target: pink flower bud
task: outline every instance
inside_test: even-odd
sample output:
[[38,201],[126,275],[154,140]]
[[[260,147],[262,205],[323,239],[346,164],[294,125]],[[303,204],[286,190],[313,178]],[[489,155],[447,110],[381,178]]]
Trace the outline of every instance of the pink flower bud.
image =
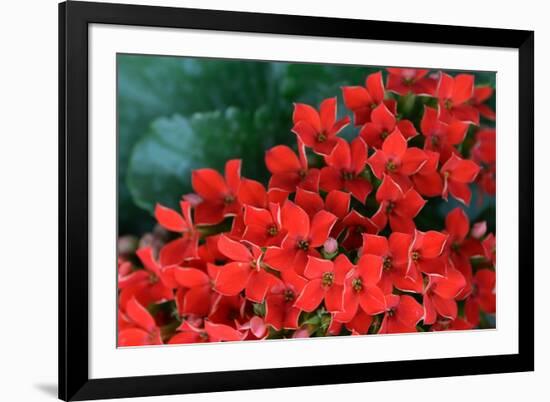
[[478,239],[482,238],[485,234],[487,229],[487,226],[486,221],[476,222],[472,227],[471,232],[472,237]]
[[323,248],[324,252],[328,254],[332,254],[336,252],[338,249],[338,244],[335,238],[329,237],[325,242],[323,246]]

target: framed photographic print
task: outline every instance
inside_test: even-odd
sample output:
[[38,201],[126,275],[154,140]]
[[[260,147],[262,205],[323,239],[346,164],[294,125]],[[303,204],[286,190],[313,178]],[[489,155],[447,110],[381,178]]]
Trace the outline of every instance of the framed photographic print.
[[60,129],[59,398],[77,400],[524,371],[534,370],[533,152],[534,78],[534,32],[525,31],[69,1],[59,5],[60,53]]

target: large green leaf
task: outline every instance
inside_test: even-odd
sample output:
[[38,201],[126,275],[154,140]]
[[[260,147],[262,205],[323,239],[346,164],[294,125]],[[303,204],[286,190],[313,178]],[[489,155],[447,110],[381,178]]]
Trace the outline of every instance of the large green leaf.
[[194,113],[190,119],[177,114],[169,118],[160,118],[154,121],[148,134],[140,140],[133,150],[129,163],[127,183],[134,200],[142,208],[152,211],[157,202],[174,207],[182,195],[192,191],[190,180],[192,169],[210,167],[223,172],[225,161],[235,158],[243,159],[243,174],[251,178],[265,180],[267,174],[264,164],[264,150],[275,143],[275,135],[264,135],[265,131],[258,125],[262,119],[258,117],[262,110],[255,113],[234,108],[229,108],[223,112]]

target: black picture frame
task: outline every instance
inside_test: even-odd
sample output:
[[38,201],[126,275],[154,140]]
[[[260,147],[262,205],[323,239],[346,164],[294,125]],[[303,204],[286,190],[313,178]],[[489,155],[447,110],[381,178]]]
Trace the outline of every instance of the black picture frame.
[[[517,30],[297,16],[131,5],[111,4],[71,1],[59,4],[59,398],[66,400],[81,400],[234,390],[421,378],[528,371],[534,370],[534,32]],[[330,37],[514,48],[519,51],[519,188],[519,342],[517,354],[371,363],[204,373],[97,379],[89,379],[88,322],[88,228],[88,26],[93,23],[155,27],[186,28],[207,30]]]

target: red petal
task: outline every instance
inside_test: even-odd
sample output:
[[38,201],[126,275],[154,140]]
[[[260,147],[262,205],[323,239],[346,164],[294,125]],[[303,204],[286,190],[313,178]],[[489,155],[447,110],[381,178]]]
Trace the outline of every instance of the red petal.
[[168,343],[171,344],[179,344],[196,343],[201,342],[201,339],[199,333],[187,331],[183,331],[185,332],[179,332],[174,335],[170,340]]
[[315,130],[319,133],[322,129],[321,122],[319,114],[312,106],[305,104],[299,103],[294,103],[293,121],[294,125],[299,122],[305,122]]
[[450,181],[448,184],[449,191],[452,195],[452,196],[466,205],[469,205],[471,200],[471,191],[468,185],[466,184]]
[[402,265],[408,263],[408,254],[410,246],[413,240],[413,236],[409,234],[405,233],[393,232],[388,239],[389,247],[392,257],[392,262],[394,265]]
[[424,151],[418,148],[413,147],[406,150],[403,156],[402,161],[401,169],[400,170],[402,174],[410,176],[418,172],[428,160],[428,157]]
[[450,144],[455,145],[459,144],[463,142],[468,130],[469,126],[467,123],[460,121],[453,121],[447,128],[447,139]]
[[323,200],[320,195],[316,192],[307,191],[301,188],[297,188],[295,198],[295,203],[305,211],[308,215],[312,216],[319,211],[324,208],[324,204]]
[[298,184],[300,183],[301,179],[298,172],[288,172],[284,173],[273,174],[269,182],[269,189],[275,189],[280,190],[288,192],[294,192]]
[[412,138],[418,134],[416,129],[414,125],[411,121],[404,119],[397,122],[397,127],[402,134],[406,139]]
[[150,333],[156,328],[156,324],[154,319],[148,311],[134,298],[131,298],[126,305],[126,313],[133,322],[144,330]]
[[427,197],[432,197],[441,195],[443,190],[443,180],[438,172],[435,172],[427,174],[417,174],[414,176],[412,178],[415,188],[419,193]]
[[120,331],[118,335],[118,346],[121,347],[136,346],[151,345],[151,336],[148,332],[135,328],[131,328]]
[[203,199],[210,200],[214,200],[222,198],[227,194],[229,190],[224,179],[219,172],[213,169],[199,169],[192,172],[192,186],[195,192],[200,195]]
[[[344,103],[348,109],[355,111],[355,110],[360,109],[367,107],[372,103],[372,99],[369,93],[365,87],[357,86],[348,86],[342,88]],[[356,124],[362,124],[360,123],[356,122]]]
[[[474,162],[470,160],[460,160],[455,167],[450,173],[449,179],[455,181],[462,183],[470,183],[474,181],[476,177],[480,170],[480,167]],[[453,157],[459,159],[454,154]]]
[[467,104],[463,104],[453,108],[452,113],[453,111],[453,117],[461,121],[471,123],[475,125],[479,125],[479,119],[480,113],[478,109],[471,105]]
[[354,173],[359,174],[364,170],[367,159],[367,145],[361,137],[357,137],[351,142],[350,149],[351,160],[349,166]]
[[421,305],[412,297],[407,295],[402,295],[398,306],[396,310],[396,316],[401,323],[408,325],[414,326],[422,319],[423,313],[423,309]]
[[372,190],[372,184],[367,180],[359,177],[345,182],[345,189],[349,191],[357,200],[363,203]]
[[432,259],[430,258],[435,258],[441,255],[448,239],[448,235],[435,231],[431,230],[431,231],[424,232],[417,231],[414,243],[416,248],[420,250],[422,257]]
[[367,123],[360,129],[359,136],[365,141],[368,146],[376,148],[380,148],[382,143],[382,134],[384,130],[381,125],[373,123]]
[[306,212],[301,208],[292,202],[288,200],[283,206],[281,212],[281,218],[283,227],[288,231],[289,235],[297,237],[305,238],[309,235],[310,229],[310,220]]
[[246,295],[247,299],[253,302],[260,303],[264,301],[266,294],[268,290],[273,284],[275,280],[274,276],[262,270],[258,271],[253,271],[249,278],[248,284],[246,287]]
[[326,290],[324,298],[327,311],[335,313],[341,311],[342,311],[343,287],[343,286],[335,284]]
[[201,316],[206,316],[210,312],[211,302],[211,295],[210,286],[198,286],[188,290],[183,297],[182,313],[187,314],[195,314]]
[[426,136],[434,134],[437,131],[440,124],[438,117],[438,111],[433,108],[425,106],[424,109],[424,113],[421,122],[421,129],[422,133]]
[[425,325],[431,325],[435,323],[437,319],[437,312],[432,301],[432,297],[428,295],[425,294],[423,297],[424,315],[423,320]]
[[454,79],[449,75],[445,73],[441,72],[440,75],[440,79],[438,84],[437,93],[438,98],[442,100],[449,99],[452,97],[454,88]]
[[285,302],[284,295],[275,294],[277,295],[269,295],[266,297],[265,308],[265,322],[272,326],[276,330],[280,330],[283,328],[283,324],[285,316]]
[[370,234],[363,234],[363,254],[371,254],[376,255],[382,257],[386,257],[389,253],[389,246],[387,237]]
[[284,145],[280,145],[272,148],[267,151],[265,157],[265,162],[268,170],[273,174],[279,173],[294,172],[300,171],[302,167],[298,158],[295,153],[290,147]]
[[234,296],[244,289],[248,281],[251,271],[250,263],[233,262],[235,263],[230,263],[220,268],[215,281],[215,289],[221,294],[227,296]]
[[184,237],[172,241],[163,246],[160,252],[159,258],[161,266],[177,265],[185,260],[197,258],[198,254],[198,238],[196,237],[188,238]]
[[333,272],[334,268],[334,265],[332,261],[313,257],[308,257],[308,261],[304,271],[304,276],[309,279],[315,279],[322,278],[323,274],[327,272]]
[[310,247],[314,247],[313,248],[321,246],[327,239],[332,228],[336,222],[337,217],[327,211],[321,210],[314,216],[311,222],[310,239]]
[[304,121],[298,121],[293,127],[291,131],[297,135],[300,141],[302,141],[306,146],[310,147],[314,147],[319,144],[317,141],[317,137],[319,133],[315,128],[308,123]]
[[384,175],[382,182],[379,187],[376,194],[376,199],[379,203],[384,200],[389,201],[394,201],[400,200],[403,196],[403,191],[393,179],[388,175]]
[[387,156],[399,159],[402,157],[407,149],[407,142],[399,130],[400,129],[395,129],[385,140],[382,146],[382,149]]
[[381,289],[376,286],[371,286],[366,289],[360,294],[359,301],[361,307],[367,314],[371,315],[375,315],[384,312],[387,308],[384,294]]
[[398,216],[412,218],[416,216],[420,211],[426,203],[426,201],[415,190],[411,188],[403,195],[402,199],[398,201],[394,211]]
[[335,123],[336,119],[336,97],[326,99],[321,103],[320,108],[319,117],[320,115],[321,128],[326,132],[330,131]]
[[240,262],[249,262],[253,260],[253,257],[250,250],[243,244],[237,241],[235,241],[224,235],[220,235],[218,242],[218,248],[221,253],[232,260]]
[[382,275],[383,261],[381,257],[376,255],[370,254],[364,254],[359,260],[357,264],[357,273],[362,279],[365,286],[375,286],[380,280]]
[[266,207],[267,195],[266,190],[262,184],[256,181],[248,179],[242,179],[239,187],[238,194],[239,201],[243,204],[259,207]]
[[179,285],[185,287],[190,288],[198,286],[205,285],[209,283],[209,279],[208,275],[204,272],[198,269],[194,268],[182,268],[178,267],[174,269],[174,275],[175,279]]
[[271,268],[279,271],[283,271],[294,268],[292,265],[296,256],[296,248],[291,248],[269,247],[266,251],[263,260],[263,262]]
[[343,188],[344,184],[341,175],[340,170],[332,167],[325,167],[321,169],[320,180],[319,186],[324,190],[328,192],[328,191],[339,190]]
[[158,276],[160,275],[160,267],[154,259],[152,247],[144,247],[146,248],[141,248],[136,251],[136,255],[137,255],[147,271],[151,272]]
[[375,103],[380,103],[383,101],[385,93],[382,78],[382,74],[380,71],[369,75],[366,80],[366,86],[370,95]]
[[195,207],[195,220],[198,225],[214,225],[219,223],[223,221],[224,217],[224,205],[222,201],[216,202],[208,202],[204,201]]
[[240,185],[241,177],[241,160],[235,159],[226,162],[225,167],[225,176],[226,182],[232,193],[236,195],[238,191]]
[[343,311],[339,312],[334,315],[334,320],[341,322],[348,322],[352,320],[357,313],[359,305],[359,300],[356,294],[351,287],[347,287],[349,288],[344,288],[342,304]]
[[462,242],[468,234],[469,230],[469,220],[462,208],[457,207],[447,214],[445,222],[446,222],[446,229],[449,233],[453,235],[455,241]]
[[325,204],[325,208],[327,211],[332,213],[339,218],[343,218],[348,212],[350,204],[350,194],[346,192],[334,190],[328,193],[326,197]]
[[209,321],[205,321],[205,331],[208,333],[210,342],[231,341],[239,341],[244,339],[243,334],[235,329],[223,324],[215,324]]
[[322,286],[320,279],[314,279],[306,284],[302,290],[295,303],[295,306],[306,312],[310,312],[316,309],[320,304],[323,299],[325,292]]
[[453,90],[452,99],[453,103],[457,105],[461,104],[469,100],[473,96],[474,84],[474,76],[469,74],[457,74],[454,79],[454,86]]
[[345,279],[348,274],[355,266],[349,261],[348,257],[344,254],[339,254],[334,261],[334,282],[339,285],[343,285]]
[[374,175],[379,179],[382,179],[386,171],[386,166],[388,162],[388,155],[384,151],[376,150],[372,156],[368,159],[368,163],[372,170]]
[[268,226],[274,224],[273,218],[272,214],[268,210],[261,208],[257,208],[246,205],[244,211],[244,223],[248,226],[253,225],[261,227],[265,231]]
[[377,124],[382,127],[382,131],[386,131],[388,134],[394,130],[396,123],[396,119],[395,117],[386,106],[386,105],[382,103],[372,110],[371,117],[372,122]]
[[435,285],[433,290],[435,294],[444,299],[454,299],[466,285],[466,280],[462,274],[458,270],[454,269],[447,269],[447,276],[438,280]]
[[164,206],[157,204],[155,208],[155,217],[159,224],[165,228],[170,231],[178,232],[182,232],[189,229],[187,223],[180,214],[173,210]]
[[440,315],[446,318],[451,319],[455,319],[457,315],[457,302],[453,299],[446,299],[442,298],[435,294],[432,299],[435,308]]

